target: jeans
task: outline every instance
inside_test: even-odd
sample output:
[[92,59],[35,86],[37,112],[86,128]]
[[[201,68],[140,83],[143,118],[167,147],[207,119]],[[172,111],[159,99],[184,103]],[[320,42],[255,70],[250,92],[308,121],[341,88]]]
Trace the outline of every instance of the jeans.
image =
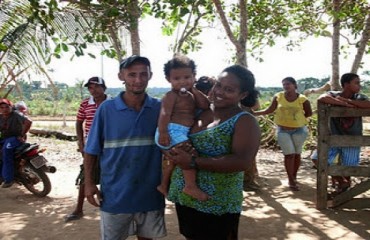
[[277,128],[277,135],[278,143],[284,155],[297,154],[301,154],[304,143],[308,135],[308,130],[306,126],[298,128],[291,130],[285,130],[280,127]]
[[11,137],[0,140],[0,144],[2,145],[2,162],[0,165],[1,174],[4,181],[6,183],[12,182],[14,179],[14,154],[15,148],[21,145],[21,141],[19,141],[17,137]]

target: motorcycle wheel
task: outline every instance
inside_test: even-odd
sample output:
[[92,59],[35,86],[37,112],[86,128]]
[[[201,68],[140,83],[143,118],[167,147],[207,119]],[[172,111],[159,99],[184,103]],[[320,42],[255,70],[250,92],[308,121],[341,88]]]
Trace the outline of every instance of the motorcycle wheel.
[[51,183],[48,177],[45,172],[41,169],[37,169],[32,166],[33,165],[27,164],[26,164],[23,169],[22,178],[21,176],[21,181],[25,188],[31,192],[35,195],[39,197],[44,197],[48,195],[50,193],[51,189]]

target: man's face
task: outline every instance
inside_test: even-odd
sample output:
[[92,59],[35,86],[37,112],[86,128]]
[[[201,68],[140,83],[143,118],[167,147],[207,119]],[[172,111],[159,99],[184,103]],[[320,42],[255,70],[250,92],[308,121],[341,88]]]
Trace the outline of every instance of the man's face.
[[7,115],[11,112],[11,107],[8,105],[4,103],[0,104],[0,114]]
[[103,89],[102,85],[97,84],[93,83],[90,83],[88,86],[88,90],[91,96],[95,97],[93,98],[102,97],[104,94],[104,87]]
[[148,82],[151,78],[152,74],[150,71],[150,67],[142,63],[138,62],[139,63],[134,63],[130,66],[128,68],[122,69],[120,71],[118,75],[119,79],[124,82],[126,88],[126,92],[129,93],[137,94],[141,94],[145,93],[146,88],[148,84]]
[[359,78],[354,78],[354,79],[350,81],[350,82],[346,84],[346,86],[350,91],[354,93],[358,93],[361,89],[361,85],[360,80]]

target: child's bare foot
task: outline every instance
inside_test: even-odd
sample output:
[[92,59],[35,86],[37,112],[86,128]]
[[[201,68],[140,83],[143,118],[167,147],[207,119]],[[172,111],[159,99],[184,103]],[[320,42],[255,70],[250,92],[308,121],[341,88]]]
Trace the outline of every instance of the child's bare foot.
[[209,195],[208,195],[197,187],[193,187],[185,186],[183,190],[183,192],[200,201],[205,201],[209,199]]
[[162,185],[157,186],[157,190],[162,193],[166,198],[168,194],[167,188],[161,184]]

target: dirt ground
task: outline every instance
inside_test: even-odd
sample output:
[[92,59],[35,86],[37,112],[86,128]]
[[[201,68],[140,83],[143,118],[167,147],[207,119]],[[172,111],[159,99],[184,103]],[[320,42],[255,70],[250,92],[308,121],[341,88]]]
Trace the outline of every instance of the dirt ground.
[[[370,239],[370,191],[338,208],[319,211],[315,209],[316,170],[312,169],[311,161],[307,158],[310,152],[303,153],[304,157],[298,178],[301,188],[300,192],[292,192],[288,189],[286,177],[283,167],[281,153],[268,150],[260,150],[257,159],[260,177],[259,182],[263,188],[257,192],[244,192],[245,198],[240,224],[239,239]],[[75,205],[77,194],[77,190],[74,184],[81,160],[80,154],[76,152],[76,143],[51,139],[29,137],[29,143],[38,142],[48,150],[43,154],[53,166],[57,166],[57,173],[49,174],[53,187],[51,192],[46,198],[38,198],[34,196],[21,186],[14,186],[9,189],[0,189],[0,239],[7,240],[30,240],[49,239],[56,240],[99,239],[99,210],[86,203],[84,210],[85,215],[81,220],[64,223],[64,216],[72,211]],[[166,210],[166,219],[168,236],[162,239],[171,240],[185,239],[178,233],[177,219],[173,204],[168,202]]]

